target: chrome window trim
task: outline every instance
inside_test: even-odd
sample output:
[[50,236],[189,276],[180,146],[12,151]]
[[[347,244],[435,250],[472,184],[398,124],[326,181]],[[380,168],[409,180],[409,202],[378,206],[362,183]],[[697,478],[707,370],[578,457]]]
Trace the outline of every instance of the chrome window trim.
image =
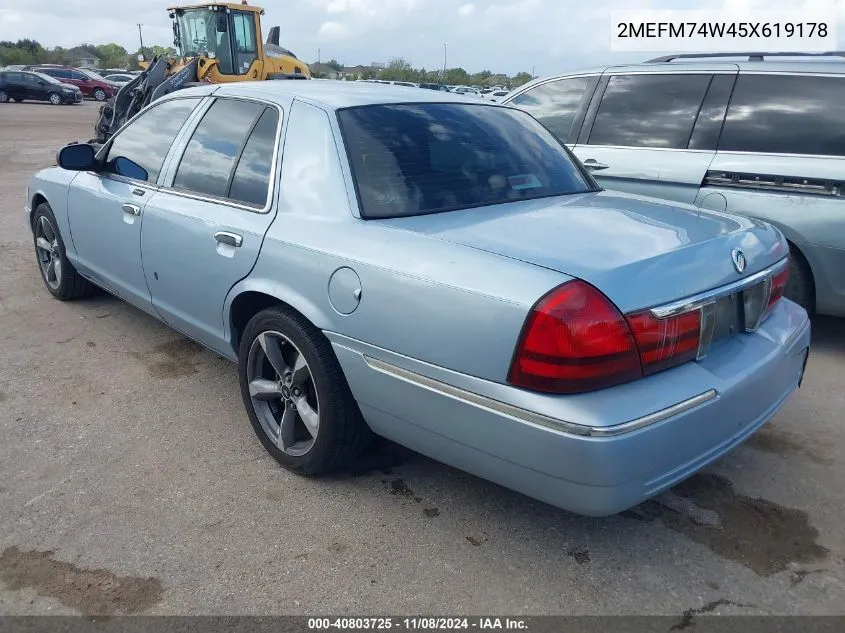
[[778,273],[788,264],[788,256],[773,265],[759,272],[737,281],[678,301],[651,308],[650,312],[656,319],[661,319],[702,308],[720,298],[739,291]]
[[748,156],[777,157],[792,158],[807,158],[833,160],[841,160],[845,159],[845,155],[823,154],[825,155],[815,154],[778,153],[770,152],[758,152],[738,150],[716,150],[720,157],[733,155]]
[[704,154],[715,154],[716,150],[693,149],[679,148],[650,147],[644,146],[627,146],[603,145],[584,143],[578,143],[578,148],[594,148],[620,150],[660,151],[669,152],[699,153]]
[[619,424],[607,427],[597,427],[569,422],[534,412],[463,389],[364,354],[363,358],[371,369],[419,387],[462,402],[478,408],[522,422],[581,438],[606,438],[626,434],[671,418],[716,398],[718,394],[715,388],[650,414]]
[[[167,180],[171,184],[162,184],[159,191],[180,197],[223,205],[260,214],[268,214],[273,207],[276,191],[276,178],[279,172],[278,165],[281,146],[281,136],[285,117],[284,108],[279,104],[269,100],[253,97],[218,95],[208,95],[211,99],[209,104],[190,131],[180,155],[173,157],[172,174],[168,174]],[[275,108],[279,114],[278,118],[268,186],[268,194],[267,201],[263,207],[254,206],[232,200],[194,192],[171,186],[178,173],[178,168],[181,162],[193,136],[210,110],[219,99],[253,102]]]

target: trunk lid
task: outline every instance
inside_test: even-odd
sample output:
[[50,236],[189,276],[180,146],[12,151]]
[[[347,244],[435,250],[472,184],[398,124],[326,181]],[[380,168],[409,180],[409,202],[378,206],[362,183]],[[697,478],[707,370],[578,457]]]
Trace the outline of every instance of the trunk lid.
[[[770,266],[788,254],[787,244],[776,228],[755,220],[623,193],[600,192],[511,203],[414,217],[376,220],[383,224],[537,265],[585,280],[603,292],[625,313],[671,302],[740,280]],[[732,256],[733,249],[741,249],[748,264],[741,274],[735,268]]]

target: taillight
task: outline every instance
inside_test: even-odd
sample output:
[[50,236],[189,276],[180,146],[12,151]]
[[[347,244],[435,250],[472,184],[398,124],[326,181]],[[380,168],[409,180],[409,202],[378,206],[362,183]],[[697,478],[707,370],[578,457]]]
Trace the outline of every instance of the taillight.
[[789,264],[787,263],[783,270],[775,275],[772,280],[772,286],[769,301],[767,307],[767,311],[773,307],[784,295],[789,278]]
[[644,375],[655,373],[695,359],[698,353],[701,327],[701,310],[696,310],[660,319],[653,316],[649,310],[627,316],[639,350]]
[[592,286],[579,279],[561,285],[541,299],[533,308],[524,326],[508,376],[509,382],[517,386],[542,391],[569,394],[603,388],[642,377],[642,368],[634,339],[624,317],[610,300]]

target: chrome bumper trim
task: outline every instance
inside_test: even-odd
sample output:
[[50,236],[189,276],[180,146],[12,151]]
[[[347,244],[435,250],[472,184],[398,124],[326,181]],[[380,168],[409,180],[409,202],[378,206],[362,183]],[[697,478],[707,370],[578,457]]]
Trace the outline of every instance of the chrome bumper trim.
[[650,309],[651,313],[657,320],[701,308],[720,298],[739,291],[779,272],[788,264],[788,258],[784,258],[775,264],[755,274],[730,284],[677,301]]
[[597,427],[573,423],[537,413],[453,386],[443,382],[366,355],[362,355],[365,361],[372,369],[417,386],[496,414],[503,415],[516,420],[578,437],[610,437],[625,434],[665,420],[716,398],[718,392],[713,389],[661,410],[624,423],[608,427]]

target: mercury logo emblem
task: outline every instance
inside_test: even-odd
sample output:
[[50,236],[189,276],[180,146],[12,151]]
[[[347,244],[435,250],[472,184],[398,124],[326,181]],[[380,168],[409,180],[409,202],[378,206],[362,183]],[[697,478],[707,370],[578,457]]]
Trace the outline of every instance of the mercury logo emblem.
[[747,262],[746,258],[743,252],[739,249],[734,249],[731,254],[732,259],[734,267],[738,273],[742,273],[746,269]]

